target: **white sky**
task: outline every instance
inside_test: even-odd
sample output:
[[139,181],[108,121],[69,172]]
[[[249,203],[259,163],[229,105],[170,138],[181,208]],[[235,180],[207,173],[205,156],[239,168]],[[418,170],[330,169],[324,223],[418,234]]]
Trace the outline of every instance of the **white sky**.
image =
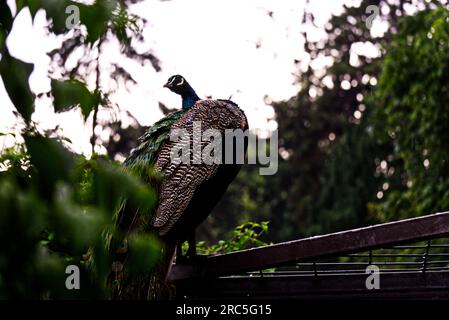
[[[151,49],[162,62],[162,72],[156,73],[149,64],[144,67],[131,63],[124,62],[138,83],[130,92],[121,87],[111,99],[123,109],[130,111],[142,125],[150,125],[163,116],[158,107],[159,100],[171,108],[180,107],[180,98],[162,87],[168,77],[173,74],[183,74],[202,98],[208,95],[214,98],[231,98],[247,113],[251,128],[275,129],[277,124],[269,119],[274,116],[274,109],[264,103],[264,96],[268,95],[272,100],[285,100],[296,94],[299,89],[294,83],[298,67],[294,65],[294,59],[302,60],[301,23],[304,0],[271,1],[267,0],[175,0],[169,1],[147,0],[132,7],[132,12],[150,21],[150,26],[144,30],[145,44],[139,49],[143,51]],[[33,26],[29,12],[26,8],[19,13],[7,43],[12,55],[22,60],[35,63],[35,70],[30,79],[31,90],[36,93],[50,91],[50,81],[47,74],[50,60],[46,53],[57,46],[58,41],[45,37],[43,28],[46,24],[44,12],[38,12]],[[52,128],[59,124],[63,130],[63,134],[72,140],[74,150],[89,155],[91,128],[89,121],[84,124],[79,110],[55,115],[48,100],[37,104],[33,120],[39,122],[42,128]],[[0,132],[5,132],[15,126],[16,119],[12,114],[13,107],[0,80]],[[324,25],[332,13],[341,12],[343,0],[312,0],[313,10]],[[120,59],[117,48],[111,45],[102,59],[103,66]],[[274,12],[272,18],[267,15],[266,10]],[[260,48],[256,49],[256,43],[260,43]],[[315,37],[322,37],[317,31]],[[6,142],[0,140],[0,147]]]

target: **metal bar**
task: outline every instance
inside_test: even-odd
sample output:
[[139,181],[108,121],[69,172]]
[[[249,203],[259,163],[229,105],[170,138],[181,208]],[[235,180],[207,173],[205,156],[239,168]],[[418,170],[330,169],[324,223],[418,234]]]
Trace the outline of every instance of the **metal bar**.
[[[359,274],[361,273],[366,274],[365,269],[331,269],[329,270],[320,270],[318,275],[315,275],[314,271],[310,270],[296,271],[289,272],[285,271],[276,272],[272,273],[264,273],[265,276],[270,275],[313,275],[315,276],[327,274]],[[412,272],[422,272],[422,268],[400,268],[402,269],[396,268],[383,268],[380,273],[389,273]],[[433,267],[431,268],[427,268],[427,271],[431,270],[436,271],[448,271],[449,273],[449,268],[445,267]],[[256,273],[251,273],[251,275],[259,275]]]
[[431,261],[427,260],[427,265],[432,264],[444,263],[449,264],[449,260],[441,260],[437,261],[439,260]]
[[[382,273],[384,271],[407,271],[413,270],[422,272],[422,267],[418,267],[417,265],[413,264],[405,264],[405,265],[393,263],[391,264],[378,264],[376,265],[386,267],[381,269]],[[330,268],[328,269],[320,269],[319,272],[322,273],[333,271],[340,272],[346,271],[350,272],[355,271],[361,271],[365,272],[365,268],[342,269],[333,268],[335,269]],[[438,265],[434,266],[427,265],[426,270],[444,270],[449,271],[449,267],[447,265],[445,266]],[[299,270],[293,271],[292,269],[292,273],[296,272],[300,273],[301,272],[307,273],[308,272],[312,272],[312,270]],[[275,271],[278,272],[291,272],[288,270],[283,271]]]
[[393,245],[397,245],[412,241],[416,242],[426,240],[432,237],[440,237],[449,234],[449,211],[425,216],[356,229],[282,243],[224,254],[207,257],[200,262],[174,266],[169,276],[172,281],[194,277],[212,277],[235,274],[253,270],[265,269],[301,260],[317,259],[340,254],[346,254],[380,248]]
[[[320,270],[319,275],[328,274],[340,274],[357,273],[361,273],[366,274],[364,269],[344,269],[340,270],[336,269],[331,269],[327,270]],[[302,270],[304,271],[288,272],[284,272],[264,273],[265,277],[267,275],[300,275],[302,274],[315,275],[313,271],[309,270]],[[398,268],[393,269],[389,269],[385,268],[380,271],[383,272],[397,272],[408,271],[413,272],[421,272],[421,268],[398,269]],[[449,271],[447,267],[442,269]],[[257,273],[251,273],[254,275]]]
[[[299,267],[313,267],[314,269],[317,267],[328,267],[332,266],[345,267],[366,267],[367,264],[362,262],[332,262],[320,263],[300,263],[294,266]],[[373,264],[380,265],[405,265],[422,266],[422,262],[416,261],[418,262],[408,261],[377,261]],[[431,261],[427,260],[426,265],[435,264],[442,264],[444,263],[449,264],[449,260],[439,260]]]
[[[345,276],[357,274],[364,274],[366,278],[366,270],[359,270],[356,269],[352,270],[331,270],[320,272],[319,277],[331,275],[338,275]],[[264,273],[264,276],[268,277],[279,276],[294,277],[315,276],[312,271],[299,271],[297,272],[280,272]],[[421,268],[397,269],[388,269],[384,268],[381,270],[381,274],[398,274],[421,273]],[[449,273],[449,269],[445,267],[438,268],[428,268],[426,273],[433,272],[442,273]],[[222,278],[245,277],[259,277],[260,275],[256,273],[250,273],[245,275],[229,276],[222,277]],[[449,283],[448,286],[449,289]]]
[[[421,245],[423,246],[415,245],[410,245],[408,246],[393,246],[390,248],[395,249],[426,249],[427,245]],[[430,246],[433,248],[449,248],[449,244],[434,244]]]
[[[399,270],[391,269],[382,269],[387,272],[384,273],[392,274],[393,273],[397,275],[408,274],[419,274],[422,276],[420,269],[397,269]],[[314,274],[304,274],[306,273],[299,274],[291,273],[283,274],[276,272],[272,272],[270,273],[264,273],[264,276],[269,277],[289,277],[293,278],[298,277],[309,277]],[[247,274],[227,276],[219,277],[221,279],[248,278],[252,278],[259,277],[258,273],[247,273]],[[444,273],[449,274],[449,269],[443,270],[432,270],[428,273]],[[188,282],[194,279],[185,279],[179,281]],[[323,274],[322,277],[326,277],[330,274]],[[362,274],[359,272],[354,272],[354,274]],[[366,278],[366,274],[364,271],[363,273]],[[449,282],[448,287],[449,289]]]
[[432,241],[428,240],[427,245],[425,252],[425,254],[423,256],[422,268],[422,272],[424,273],[426,272],[427,262],[429,252],[430,244],[430,242]]
[[[353,266],[357,266],[366,267],[368,263],[349,262],[345,263],[341,263],[335,262],[337,263],[316,263],[316,266],[321,266],[325,267],[330,266],[346,266],[348,267]],[[392,261],[379,261],[377,262],[373,262],[374,264],[379,265],[417,265],[422,266],[422,262],[401,261],[396,262]],[[308,264],[303,263],[305,264],[299,264],[300,267],[304,267],[311,266]],[[437,261],[434,262],[442,263],[443,262]],[[430,261],[426,263],[431,263]]]
[[[422,258],[424,254],[409,254],[405,253],[403,254],[373,254],[372,256],[373,258],[394,257],[409,257]],[[352,254],[350,255],[342,255],[342,257],[347,257],[351,258],[355,257],[360,258],[367,258],[370,256],[366,254]],[[430,254],[429,252],[428,257],[445,256],[449,256],[449,253],[442,253]]]

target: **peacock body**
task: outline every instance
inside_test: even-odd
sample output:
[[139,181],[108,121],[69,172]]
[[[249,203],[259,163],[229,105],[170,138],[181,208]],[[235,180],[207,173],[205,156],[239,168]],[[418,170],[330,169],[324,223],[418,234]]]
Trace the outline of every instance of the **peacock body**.
[[[170,154],[177,141],[166,141],[159,149],[155,164],[156,170],[163,173],[164,177],[159,190],[159,203],[153,219],[153,225],[158,231],[161,236],[171,237],[182,240],[188,237],[190,232],[194,230],[210,213],[239,171],[241,164],[227,164],[221,163],[203,164],[173,163],[170,158]],[[193,133],[193,122],[201,123],[202,131],[212,128],[220,131],[223,137],[227,130],[239,129],[246,130],[248,126],[246,117],[237,105],[227,100],[200,100],[173,125],[171,129],[185,129],[191,137]],[[201,140],[201,150],[209,143]]]
[[[162,257],[157,267],[146,280],[146,298],[155,299],[167,296],[161,293],[167,273],[172,261],[177,243],[181,243],[190,238],[196,228],[210,213],[239,171],[241,164],[237,163],[228,164],[222,163],[194,163],[174,162],[171,158],[171,152],[178,142],[170,140],[170,133],[176,129],[183,129],[192,137],[195,123],[201,123],[201,131],[215,129],[224,137],[227,130],[248,129],[247,119],[243,111],[234,103],[228,100],[201,100],[183,77],[178,75],[170,77],[165,86],[182,97],[183,101],[182,110],[174,112],[155,123],[140,139],[141,144],[131,153],[124,163],[127,168],[139,164],[152,166],[162,175],[162,180],[156,183],[148,181],[154,185],[158,192],[158,204],[151,216],[150,227],[160,238],[163,243]],[[127,230],[135,228],[134,224],[138,223],[139,219],[135,219],[138,209],[123,205],[119,217],[119,224],[122,229]],[[200,140],[202,150],[208,142]],[[194,253],[194,248],[190,242],[189,252]],[[142,292],[137,295],[142,299]],[[223,151],[223,160],[225,156]]]

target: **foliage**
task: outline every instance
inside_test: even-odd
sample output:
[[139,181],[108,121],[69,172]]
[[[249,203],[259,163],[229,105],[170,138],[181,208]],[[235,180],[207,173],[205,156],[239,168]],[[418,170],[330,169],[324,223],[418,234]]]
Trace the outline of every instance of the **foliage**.
[[[121,115],[119,106],[108,98],[120,85],[129,90],[130,84],[136,83],[127,68],[131,62],[144,66],[148,61],[156,71],[161,71],[159,59],[150,51],[141,53],[135,49],[143,42],[142,30],[147,22],[135,15],[128,12],[128,5],[137,1],[98,0],[90,5],[65,0],[63,1],[51,1],[43,6],[52,22],[52,31],[59,34],[62,41],[61,47],[49,52],[51,63],[50,75],[52,80],[51,92],[42,94],[53,96],[55,111],[60,112],[79,106],[85,120],[92,114],[92,149],[105,143],[94,132],[102,131],[107,127],[112,130],[111,137],[121,138]],[[103,63],[103,57],[106,53],[106,46],[114,44],[119,43],[120,55],[127,60],[126,67],[117,62]],[[68,29],[63,27],[69,17],[63,14],[68,5],[76,5],[80,12],[80,23]],[[108,111],[114,119],[112,124],[119,124],[119,128],[106,121],[98,121],[97,116],[99,110]],[[74,94],[79,96],[81,101],[73,101],[69,98]],[[67,68],[67,60],[75,63],[74,67]],[[66,97],[65,102],[60,101],[61,95]]]
[[[350,128],[359,124],[360,120],[355,118],[354,113],[364,106],[362,101],[357,100],[370,94],[373,87],[369,81],[371,77],[376,78],[379,70],[378,58],[358,56],[360,64],[356,67],[350,63],[352,45],[359,42],[382,43],[385,39],[372,37],[364,21],[366,6],[370,4],[379,5],[380,1],[363,1],[358,7],[345,7],[344,13],[332,17],[326,25],[316,25],[313,14],[306,9],[302,22],[312,29],[325,29],[327,38],[317,41],[309,40],[310,36],[306,31],[302,36],[306,53],[303,61],[297,61],[299,71],[297,96],[287,101],[273,103],[279,132],[279,169],[276,175],[260,177],[255,169],[250,166],[245,166],[229,190],[229,198],[238,199],[237,204],[226,202],[227,208],[217,207],[218,214],[224,211],[228,215],[233,213],[270,220],[270,227],[277,232],[270,233],[270,240],[275,241],[294,239],[309,235],[353,227],[365,223],[366,212],[364,208],[367,198],[357,200],[360,183],[351,190],[352,194],[344,194],[335,192],[354,178],[350,171],[346,172],[339,160],[335,160],[337,175],[347,175],[338,180],[329,181],[325,173],[331,163],[329,157],[334,153],[331,149]],[[316,59],[330,58],[333,62],[322,70],[316,70],[311,67]],[[391,11],[381,17],[391,23],[393,29],[397,5],[388,5]],[[336,207],[334,201],[340,198],[353,199]],[[347,91],[342,88],[342,81],[354,82]],[[248,203],[244,211],[238,208],[241,203]],[[376,195],[367,190],[368,200]],[[367,172],[370,180],[373,172]]]
[[[386,131],[374,123],[384,123],[388,120],[375,121],[375,110],[381,108],[383,103],[375,94],[383,66],[383,58],[393,37],[404,25],[399,23],[407,13],[406,7],[417,7],[416,1],[379,1],[365,0],[358,4],[354,3],[344,7],[344,11],[324,23],[315,20],[307,5],[303,20],[306,30],[303,35],[305,53],[303,61],[298,61],[298,95],[287,101],[273,103],[279,132],[279,169],[276,175],[261,177],[254,166],[244,166],[229,190],[208,221],[201,229],[208,241],[216,237],[223,237],[222,226],[230,221],[241,223],[243,218],[270,220],[270,227],[275,231],[269,234],[270,241],[281,241],[368,225],[373,223],[399,219],[405,212],[400,215],[400,208],[388,210],[387,217],[378,205],[393,194],[402,198],[404,177],[403,158],[396,155],[397,144],[390,139],[385,139]],[[376,20],[387,23],[385,34],[373,36],[366,24],[366,8],[370,5],[376,5],[381,9]],[[401,65],[410,73],[410,78],[397,84],[415,83],[423,88],[431,84],[422,80],[430,69],[418,74],[416,66],[425,62],[408,58],[416,64]],[[421,9],[428,13],[441,5],[439,1],[419,1]],[[442,210],[444,205],[421,207],[427,202],[421,197],[420,215]],[[377,49],[380,55],[365,55],[354,50],[362,44]],[[326,30],[326,37],[317,41],[308,33],[310,29]],[[445,184],[434,181],[433,187],[427,188],[427,194],[434,192],[435,187],[444,189]],[[313,68],[315,61],[330,61],[324,68]],[[443,67],[436,65],[445,61],[439,57],[432,66],[436,72]],[[415,172],[424,172],[422,164],[425,159],[421,156]],[[394,117],[397,112],[390,109],[385,115]],[[397,94],[391,89],[387,96],[393,98]],[[410,123],[407,117],[398,113],[398,117]],[[391,62],[401,60],[399,52]],[[440,89],[443,82],[432,82]],[[429,117],[436,117],[438,113],[428,112]],[[407,46],[400,44],[396,46],[407,50]],[[440,114],[441,124],[447,118]],[[402,72],[397,68],[397,78]],[[447,197],[440,191],[440,197]],[[441,81],[434,77],[431,81]]]
[[[340,138],[339,142],[329,147],[326,154],[323,171],[321,175],[321,182],[323,186],[316,204],[317,214],[312,220],[314,224],[310,232],[329,232],[346,229],[350,226],[358,226],[378,222],[367,214],[367,201],[376,202],[376,193],[385,180],[384,175],[375,170],[380,166],[378,158],[385,159],[392,148],[376,140],[374,131],[370,122],[370,115],[372,106],[365,102],[369,109],[365,112],[360,124],[352,128]],[[393,181],[393,176],[389,182]]]
[[33,99],[31,91],[28,86],[27,81],[33,70],[33,65],[21,61],[11,57],[5,47],[1,50],[2,58],[0,62],[0,74],[3,80],[6,89],[13,103],[17,108],[18,112],[22,115],[23,118],[28,124],[31,120],[31,116],[34,110]]
[[383,134],[383,138],[394,146],[394,153],[386,166],[391,167],[391,161],[402,162],[402,173],[401,186],[393,188],[388,196],[380,205],[372,207],[373,214],[386,221],[394,217],[407,217],[447,210],[449,206],[449,162],[449,136],[447,128],[449,117],[447,102],[449,98],[448,76],[449,60],[447,53],[449,49],[449,10],[442,8],[430,11],[419,13],[401,20],[398,33],[394,38],[384,62],[378,89],[374,97],[377,105],[374,122],[377,126],[377,131]]
[[[259,223],[253,222],[247,222],[236,227],[231,233],[231,235],[228,240],[221,240],[217,243],[209,246],[208,247],[204,241],[197,242],[197,252],[201,254],[211,254],[226,253],[246,249],[252,247],[269,245],[270,244],[259,239],[260,237],[268,233],[268,221],[263,221]],[[187,251],[186,242],[183,251]]]
[[[132,204],[141,208],[143,212],[150,212],[156,201],[155,191],[138,177],[105,157],[94,156],[90,159],[67,150],[67,139],[55,137],[53,133],[42,133],[32,119],[35,99],[27,81],[34,67],[11,56],[5,43],[13,24],[14,18],[5,2],[1,2],[0,27],[0,73],[7,92],[26,125],[21,134],[11,133],[15,138],[25,141],[0,152],[0,240],[2,244],[0,251],[0,298],[35,298],[52,299],[75,298],[106,298],[110,294],[107,282],[111,267],[109,255],[109,244],[112,238],[119,237],[114,214],[122,199],[127,198]],[[48,28],[55,33],[69,33],[75,31],[66,29],[65,7],[72,4],[81,7],[81,25],[76,26],[83,36],[87,46],[95,46],[110,29],[125,45],[129,45],[128,28],[135,30],[136,18],[126,14],[126,1],[96,1],[91,6],[69,1],[54,1],[16,0],[18,11],[25,7],[29,8],[33,17],[39,9],[44,9],[52,22]],[[52,91],[55,111],[60,113],[79,106],[85,119],[102,104],[107,103],[107,97],[98,86],[91,91],[85,81],[74,75],[65,80],[52,80]],[[130,259],[134,259],[133,272],[141,272],[149,269],[156,263],[159,253],[159,244],[147,235],[137,233],[132,235],[129,242]],[[80,290],[68,290],[65,285],[67,268],[70,264],[80,267]],[[63,62],[69,54],[64,46],[56,52]]]
[[[26,134],[24,146],[18,146],[19,152],[8,150],[2,153],[0,160],[3,167],[8,169],[0,173],[0,239],[3,244],[0,254],[0,298],[103,298],[107,296],[106,280],[111,268],[107,250],[109,239],[117,232],[112,217],[115,208],[119,203],[121,197],[127,197],[137,205],[150,209],[155,203],[155,193],[136,177],[120,169],[117,164],[102,158],[88,160],[81,156],[71,153],[57,140],[36,134]],[[140,245],[142,236],[137,236],[130,250],[138,252],[141,263],[134,266],[145,271],[155,263],[158,251],[153,240],[151,250]],[[78,265],[81,269],[81,290],[65,290],[65,268],[69,265]]]
[[101,103],[101,97],[99,92],[91,93],[81,81],[75,80],[60,81],[52,80],[51,85],[54,98],[54,107],[56,112],[66,111],[79,106],[85,119],[89,116],[92,110]]

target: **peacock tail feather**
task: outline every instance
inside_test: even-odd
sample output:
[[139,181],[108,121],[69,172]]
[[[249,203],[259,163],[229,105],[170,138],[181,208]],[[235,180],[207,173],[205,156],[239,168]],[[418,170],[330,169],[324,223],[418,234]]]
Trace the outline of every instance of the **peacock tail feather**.
[[139,139],[140,145],[136,148],[133,151],[129,156],[124,162],[124,166],[128,167],[136,164],[136,162],[142,161],[150,165],[154,164],[154,161],[161,145],[167,140],[168,140],[171,127],[176,121],[180,119],[182,115],[187,111],[185,110],[179,110],[171,113],[151,126],[143,136]]
[[[128,236],[133,232],[149,232],[152,227],[148,225],[152,217],[152,213],[147,213],[143,214],[139,209],[132,206],[126,199],[122,199],[121,204],[116,213],[117,224],[122,234],[118,239],[114,239],[115,245],[112,246],[113,268],[118,266],[119,272],[113,270],[110,281],[111,283],[113,298],[118,299],[150,299],[155,298],[153,291],[150,292],[149,287],[157,288],[158,293],[168,291],[160,287],[163,285],[163,281],[158,281],[154,275],[160,273],[156,270],[149,274],[134,275],[133,278],[126,274],[124,267],[126,260],[127,252],[123,250],[123,243],[126,243]],[[139,140],[139,146],[133,150],[123,164],[125,169],[132,172],[157,189],[159,180],[152,169],[160,148],[169,137],[171,127],[187,110],[181,110],[171,113],[151,126]],[[172,258],[167,258],[174,249],[175,244],[171,244],[166,243],[161,251],[161,262]],[[155,269],[163,270],[162,262]]]

